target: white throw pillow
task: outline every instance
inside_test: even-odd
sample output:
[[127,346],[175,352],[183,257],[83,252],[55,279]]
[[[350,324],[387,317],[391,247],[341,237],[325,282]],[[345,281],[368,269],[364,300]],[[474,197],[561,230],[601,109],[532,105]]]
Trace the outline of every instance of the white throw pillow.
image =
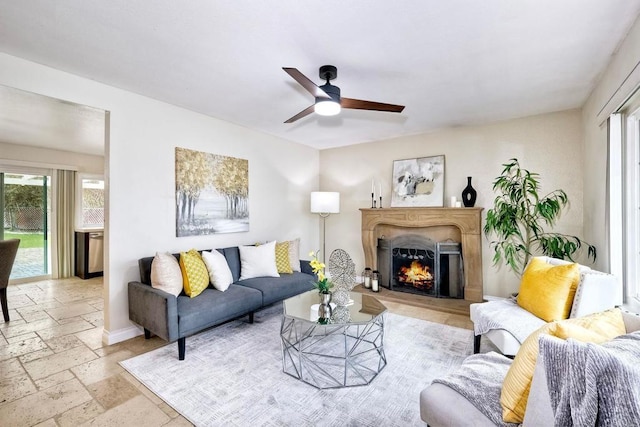
[[257,277],[280,277],[277,270],[275,255],[275,247],[276,241],[272,241],[259,246],[239,246],[241,266],[241,271],[240,280],[244,280]]
[[225,257],[218,251],[214,249],[210,252],[206,251],[202,251],[202,258],[209,273],[209,277],[212,284],[215,288],[223,292],[228,289],[233,280],[232,274]]
[[183,291],[183,279],[181,270],[177,259],[171,254],[167,252],[157,252],[152,262],[150,278],[152,287],[158,289],[162,290],[172,295],[177,296]]
[[299,247],[300,239],[289,240],[289,257],[291,269],[294,271],[300,272],[301,270],[300,264]]

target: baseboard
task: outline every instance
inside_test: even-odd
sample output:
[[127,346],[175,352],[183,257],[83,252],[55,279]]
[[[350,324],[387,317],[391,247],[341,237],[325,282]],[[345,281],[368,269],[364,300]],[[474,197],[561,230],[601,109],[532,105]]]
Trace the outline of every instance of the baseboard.
[[143,334],[143,328],[135,325],[128,326],[129,327],[113,331],[108,331],[104,328],[103,331],[102,342],[107,345],[115,344],[135,337]]

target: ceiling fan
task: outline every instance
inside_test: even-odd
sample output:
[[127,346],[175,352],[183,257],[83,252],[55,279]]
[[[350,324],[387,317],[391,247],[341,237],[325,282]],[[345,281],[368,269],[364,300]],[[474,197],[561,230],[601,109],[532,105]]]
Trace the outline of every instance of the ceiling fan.
[[287,73],[303,87],[315,97],[315,103],[287,120],[283,123],[292,123],[314,112],[320,115],[329,116],[337,115],[342,109],[340,108],[370,110],[401,113],[405,107],[400,105],[375,102],[342,97],[340,95],[340,88],[329,83],[337,77],[337,67],[330,65],[325,65],[319,68],[319,77],[327,82],[323,85],[319,87],[295,68],[283,67],[283,70]]

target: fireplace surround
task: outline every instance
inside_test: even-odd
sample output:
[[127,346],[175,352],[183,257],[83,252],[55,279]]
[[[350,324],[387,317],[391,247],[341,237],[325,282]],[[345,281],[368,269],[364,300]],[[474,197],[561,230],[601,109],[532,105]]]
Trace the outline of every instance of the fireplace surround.
[[481,213],[484,208],[410,208],[360,209],[362,216],[362,241],[365,257],[365,266],[380,270],[377,259],[378,239],[392,239],[404,235],[419,235],[440,242],[449,240],[460,243],[461,247],[464,276],[464,300],[468,302],[482,302],[483,295]]

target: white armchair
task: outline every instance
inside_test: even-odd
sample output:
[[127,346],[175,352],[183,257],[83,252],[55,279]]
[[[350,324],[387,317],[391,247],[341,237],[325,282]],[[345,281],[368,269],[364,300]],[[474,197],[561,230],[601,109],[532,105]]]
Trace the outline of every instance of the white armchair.
[[[485,335],[504,355],[515,356],[522,342],[533,332],[546,323],[546,322],[517,305],[514,300],[505,299],[478,303],[470,305],[470,317],[474,325],[474,354],[479,351],[481,337]],[[579,264],[580,280],[574,298],[569,318],[574,318],[609,309],[621,304],[621,286],[619,280],[615,276],[597,271]],[[568,261],[547,257],[536,257],[552,265],[568,264]]]

